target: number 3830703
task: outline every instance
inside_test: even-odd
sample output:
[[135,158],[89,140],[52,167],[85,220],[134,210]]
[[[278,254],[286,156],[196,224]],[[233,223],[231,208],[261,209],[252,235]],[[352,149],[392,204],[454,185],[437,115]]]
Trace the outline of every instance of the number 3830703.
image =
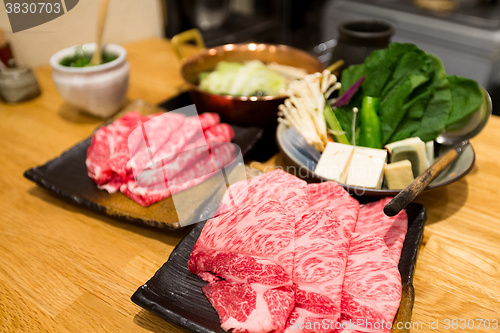
[[7,14],[14,13],[16,14],[21,13],[25,14],[29,13],[33,14],[38,13],[45,13],[49,14],[52,13],[56,13],[56,14],[61,12],[61,4],[59,3],[12,3],[7,2],[5,3]]
[[451,320],[446,318],[444,321],[444,329],[459,329],[457,328],[464,329],[477,329],[481,328],[488,329],[492,329],[496,330],[499,326],[498,319],[488,320],[490,319],[471,319],[467,320],[463,319],[455,319]]

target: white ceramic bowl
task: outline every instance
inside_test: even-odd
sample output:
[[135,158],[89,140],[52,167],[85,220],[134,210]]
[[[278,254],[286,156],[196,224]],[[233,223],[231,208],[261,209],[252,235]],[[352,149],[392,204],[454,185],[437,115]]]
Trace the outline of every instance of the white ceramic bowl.
[[[74,55],[76,49],[79,45],[67,48],[57,52],[51,57],[50,62],[53,69],[52,77],[58,91],[67,102],[87,112],[99,117],[105,118],[110,116],[120,109],[125,99],[128,87],[129,71],[129,65],[126,59],[127,52],[123,47],[113,44],[108,44],[104,46],[104,52],[119,56],[118,58],[110,62],[101,65],[89,67],[69,67],[61,65],[60,61],[65,57]],[[89,43],[82,46],[85,52],[93,53],[95,49],[95,43]]]

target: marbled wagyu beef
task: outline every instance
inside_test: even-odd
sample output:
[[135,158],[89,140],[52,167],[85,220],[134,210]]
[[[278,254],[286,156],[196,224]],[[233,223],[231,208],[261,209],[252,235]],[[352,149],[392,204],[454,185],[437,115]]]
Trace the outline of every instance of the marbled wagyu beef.
[[407,226],[407,215],[403,212],[395,217],[386,217],[382,209],[388,199],[360,206],[344,189],[334,182],[308,185],[303,181],[279,170],[230,186],[221,204],[221,210],[228,212],[208,221],[193,250],[188,269],[208,282],[203,291],[219,315],[222,329],[243,332],[389,332],[379,323],[391,323],[399,306],[401,294],[401,280],[397,267]]
[[[230,145],[222,145],[217,143],[230,142],[234,135],[232,128],[228,125],[220,122],[219,115],[212,113],[204,113],[198,116],[186,117],[182,114],[173,112],[161,113],[145,117],[135,112],[130,112],[121,118],[106,126],[99,128],[92,137],[92,142],[88,149],[86,163],[89,177],[95,181],[100,189],[106,190],[110,193],[121,192],[143,206],[148,206],[171,195],[192,187],[200,183],[210,176],[216,166],[228,164],[234,157],[234,147]],[[214,143],[212,149],[208,149],[210,142]]]

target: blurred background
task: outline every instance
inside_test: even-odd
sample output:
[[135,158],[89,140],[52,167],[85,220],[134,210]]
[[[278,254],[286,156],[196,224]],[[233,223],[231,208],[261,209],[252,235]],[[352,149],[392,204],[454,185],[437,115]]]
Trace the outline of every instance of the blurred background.
[[[156,0],[112,0],[109,5],[108,16],[103,41],[121,44],[149,37],[172,37],[176,34],[194,27],[201,30],[207,46],[249,41],[288,44],[315,54],[326,64],[331,63],[331,52],[337,43],[339,25],[347,21],[368,20],[379,20],[387,22],[395,27],[394,41],[415,43],[424,50],[433,53],[442,59],[448,74],[456,74],[472,78],[488,89],[496,106],[500,99],[500,7],[496,0],[315,0],[308,1],[286,0]],[[60,18],[30,29],[13,34],[5,11],[0,11],[0,27],[4,32],[19,63],[31,66],[47,64],[50,57],[55,52],[67,46],[93,41],[95,35],[98,0],[84,0]]]

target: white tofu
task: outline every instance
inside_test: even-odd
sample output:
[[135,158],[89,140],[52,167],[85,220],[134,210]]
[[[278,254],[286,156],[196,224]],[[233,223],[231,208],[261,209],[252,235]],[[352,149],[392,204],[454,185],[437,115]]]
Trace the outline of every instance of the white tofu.
[[349,168],[354,150],[354,146],[332,142],[328,142],[326,148],[322,154],[315,170],[316,174],[326,179],[336,181],[345,184],[347,179]]
[[434,141],[429,141],[425,143],[427,159],[430,167],[434,162]]
[[426,144],[418,137],[415,137],[391,143],[384,147],[391,152],[395,147],[400,146],[409,146],[413,147],[417,151],[419,158],[420,165],[419,166],[420,173],[426,170],[429,166],[428,158],[427,157]]
[[412,163],[408,160],[404,160],[396,162],[385,165],[384,172],[388,189],[403,189],[413,182],[414,179],[412,169]]
[[376,189],[380,189],[383,181],[383,172],[387,159],[387,151],[384,149],[376,149],[361,147],[356,147],[352,159],[346,184],[348,185],[357,186]]

